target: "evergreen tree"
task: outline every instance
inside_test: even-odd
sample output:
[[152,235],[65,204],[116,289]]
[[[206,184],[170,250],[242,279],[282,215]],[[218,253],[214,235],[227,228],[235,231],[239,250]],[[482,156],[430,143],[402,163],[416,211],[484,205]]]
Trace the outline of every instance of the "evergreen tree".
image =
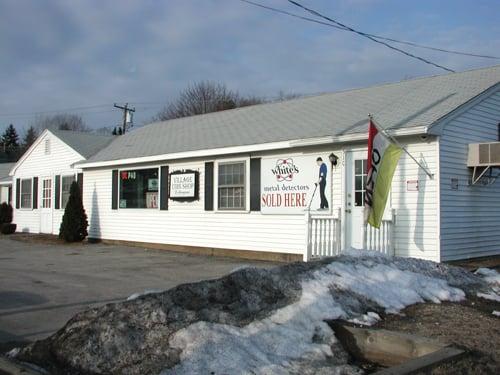
[[63,239],[67,242],[82,242],[88,234],[87,229],[88,225],[87,216],[84,209],[80,189],[78,184],[75,180],[70,187],[70,195],[65,210],[60,228],[59,238]]
[[6,129],[2,136],[2,149],[6,156],[8,161],[16,161],[19,155],[20,148],[19,145],[19,137],[15,128],[11,123]]
[[33,144],[37,137],[38,136],[37,133],[36,129],[32,126],[30,126],[26,132],[25,136],[24,137],[22,145],[23,151],[24,152],[25,151]]

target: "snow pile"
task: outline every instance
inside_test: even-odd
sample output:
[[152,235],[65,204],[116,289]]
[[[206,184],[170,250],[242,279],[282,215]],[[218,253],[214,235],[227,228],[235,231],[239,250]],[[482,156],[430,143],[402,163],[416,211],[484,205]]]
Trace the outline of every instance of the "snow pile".
[[163,292],[148,291],[130,297],[128,301],[92,308],[76,315],[63,327],[50,337],[33,343],[12,354],[16,359],[46,368],[49,373],[74,375],[79,374],[206,374],[358,374],[361,369],[349,364],[348,354],[338,342],[329,324],[329,320],[340,319],[367,325],[374,324],[386,313],[397,313],[408,305],[426,301],[438,303],[445,300],[458,301],[469,295],[496,293],[482,277],[496,276],[488,271],[481,271],[478,276],[459,268],[417,259],[391,257],[368,251],[350,251],[343,255],[314,262],[288,264],[270,269],[244,268],[217,279],[179,285]]
[[[366,252],[351,253],[351,257],[339,257],[338,261],[327,264],[313,272],[302,283],[302,294],[298,301],[276,311],[270,316],[241,327],[215,323],[197,322],[176,332],[170,340],[170,346],[181,350],[180,363],[175,367],[163,370],[162,375],[173,374],[207,373],[222,374],[286,374],[305,371],[297,363],[304,362],[309,363],[327,361],[333,357],[332,346],[336,341],[333,331],[324,321],[335,319],[346,319],[371,324],[380,318],[376,312],[369,311],[364,314],[352,314],[351,304],[353,296],[359,296],[373,302],[387,312],[395,313],[407,306],[415,303],[427,301],[438,303],[445,300],[459,301],[465,298],[465,293],[460,289],[449,285],[446,280],[402,269],[389,259],[384,257],[366,257]],[[410,260],[402,261],[406,268],[419,268]],[[428,262],[419,264],[429,273],[433,273]],[[347,370],[345,365],[337,368],[337,372]]]
[[496,311],[496,310],[491,313],[495,316],[496,316],[500,317],[500,311]]
[[131,301],[143,296],[150,294],[160,293],[164,290],[152,289],[147,289],[142,292],[140,292],[134,293],[127,298],[126,301]]
[[478,297],[499,302],[500,302],[500,274],[496,270],[485,268],[480,268],[475,271],[475,274],[483,278],[485,282],[491,286],[492,291],[488,292],[478,292],[477,295]]

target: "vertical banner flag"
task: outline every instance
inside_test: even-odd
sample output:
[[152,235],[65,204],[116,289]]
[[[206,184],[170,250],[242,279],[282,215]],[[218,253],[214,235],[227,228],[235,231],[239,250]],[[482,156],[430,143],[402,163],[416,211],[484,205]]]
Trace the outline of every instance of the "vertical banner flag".
[[386,204],[387,198],[391,187],[392,179],[402,151],[402,148],[394,144],[379,131],[371,119],[369,126],[367,175],[365,201],[365,221],[375,228],[379,228],[381,223]]

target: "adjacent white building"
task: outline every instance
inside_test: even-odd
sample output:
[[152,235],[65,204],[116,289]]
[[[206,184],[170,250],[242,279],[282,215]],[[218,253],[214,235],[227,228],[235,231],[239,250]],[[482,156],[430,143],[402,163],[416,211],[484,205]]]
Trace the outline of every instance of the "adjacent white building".
[[[84,172],[83,197],[90,223],[89,234],[91,238],[140,244],[147,244],[174,250],[283,260],[304,259],[332,254],[348,247],[367,247],[400,255],[443,261],[500,254],[500,182],[495,178],[499,175],[500,65],[490,68],[417,79],[365,88],[243,108],[151,124],[116,138],[112,143],[87,160],[77,164]],[[368,230],[367,243],[363,243],[363,200],[366,169],[368,112],[373,114],[377,122],[398,139],[432,176],[431,177],[404,153],[395,172],[382,230]],[[323,162],[327,168],[325,195],[329,209],[318,210],[320,189],[314,192],[319,169]],[[493,145],[471,147],[483,156],[481,163],[468,155],[469,145],[489,142]],[[483,157],[488,146],[488,161]]]
[[12,181],[12,198],[14,209],[14,221],[17,225],[17,231],[22,232],[37,233],[58,234],[61,220],[69,194],[69,188],[72,182],[76,180],[83,185],[83,175],[81,169],[75,167],[75,163],[85,160],[110,143],[113,138],[71,131],[44,130],[33,144],[10,170],[10,177]]
[[12,180],[9,174],[11,169],[15,163],[0,163],[0,203],[11,203],[12,197]]

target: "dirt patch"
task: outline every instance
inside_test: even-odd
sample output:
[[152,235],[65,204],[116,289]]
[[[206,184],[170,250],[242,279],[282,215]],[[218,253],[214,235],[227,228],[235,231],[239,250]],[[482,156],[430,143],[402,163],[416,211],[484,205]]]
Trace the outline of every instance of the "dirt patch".
[[375,327],[410,333],[439,340],[467,350],[467,355],[460,359],[441,365],[426,373],[438,375],[453,374],[500,374],[500,319],[492,314],[493,310],[500,311],[500,303],[471,297],[462,303],[420,304],[411,306],[402,311],[403,315],[387,315],[383,321],[378,323]]
[[66,242],[55,235],[45,234],[21,233],[16,233],[9,236],[10,239],[23,242],[30,243],[38,244],[57,245],[62,245],[69,246],[67,245],[78,246],[83,246],[88,244],[87,241],[71,243]]
[[492,256],[490,257],[486,257],[455,261],[448,263],[451,265],[465,268],[466,269],[474,271],[475,270],[482,267],[494,269],[500,272],[500,256]]

